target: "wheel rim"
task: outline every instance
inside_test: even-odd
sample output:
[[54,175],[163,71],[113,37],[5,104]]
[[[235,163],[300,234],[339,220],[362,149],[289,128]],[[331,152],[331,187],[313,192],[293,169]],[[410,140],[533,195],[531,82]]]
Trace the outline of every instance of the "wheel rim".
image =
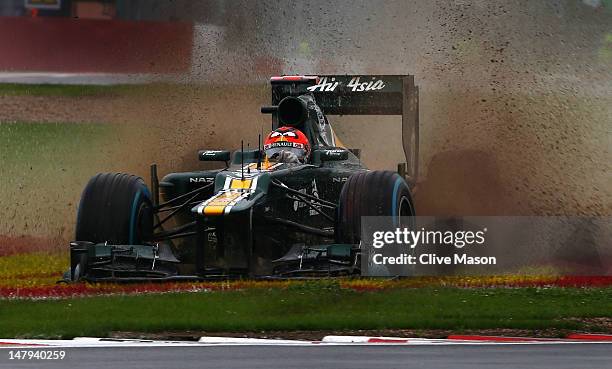
[[152,234],[152,224],[150,220],[152,216],[152,209],[146,202],[142,202],[138,210],[136,223],[137,227],[135,230],[136,237],[138,242],[148,241]]
[[400,203],[398,209],[398,215],[401,217],[407,216],[411,216],[412,215],[410,202],[406,196],[402,196],[400,200]]
[[408,226],[412,223],[408,220],[408,224],[403,224],[402,219],[406,219],[404,218],[412,216],[411,205],[410,201],[406,196],[402,196],[398,207],[398,224],[400,228],[404,226]]

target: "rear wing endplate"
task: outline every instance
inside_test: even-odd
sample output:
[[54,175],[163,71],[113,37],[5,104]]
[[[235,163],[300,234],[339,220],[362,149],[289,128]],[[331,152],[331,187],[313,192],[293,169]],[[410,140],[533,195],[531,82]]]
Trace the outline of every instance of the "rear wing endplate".
[[402,119],[402,136],[403,148],[406,159],[406,167],[400,171],[412,185],[416,184],[418,173],[419,129],[419,91],[412,75],[321,75],[317,76],[295,76],[275,77],[271,78],[272,92],[272,104],[277,105],[286,96],[297,96],[307,93],[312,93],[319,106],[326,115],[400,115]]

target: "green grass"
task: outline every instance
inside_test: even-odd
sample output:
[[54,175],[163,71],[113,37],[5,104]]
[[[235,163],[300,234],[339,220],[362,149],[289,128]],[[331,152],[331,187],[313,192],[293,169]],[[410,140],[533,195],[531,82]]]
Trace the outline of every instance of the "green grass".
[[447,329],[451,330],[508,328],[519,329],[556,329],[579,330],[585,328],[578,318],[612,317],[612,288],[600,289],[468,289],[446,288],[401,289],[372,292],[357,292],[330,285],[320,286],[307,283],[284,289],[255,289],[242,291],[189,293],[153,295],[99,297],[46,301],[12,300],[0,301],[0,337],[42,337],[107,336],[113,331],[155,332],[188,330],[223,331],[299,330],[406,329]]
[[24,96],[77,97],[132,96],[148,96],[157,95],[161,96],[168,95],[196,94],[200,96],[221,91],[232,94],[235,93],[253,92],[261,94],[266,85],[253,86],[204,85],[172,83],[153,82],[149,83],[133,84],[99,85],[69,84],[30,84],[8,83],[0,83],[0,96]]
[[[106,124],[92,123],[26,123],[17,122],[0,124],[0,142],[2,165],[3,170],[24,170],[23,165],[35,165],[40,166],[39,170],[58,170],[57,165],[73,164],[75,160],[84,165],[92,159],[99,156],[101,151],[106,151],[100,145],[100,141],[112,142],[114,138],[110,135],[112,126]],[[92,149],[91,157],[83,156],[87,149]],[[2,171],[8,175],[10,172]]]
[[68,97],[91,96],[113,96],[125,94],[144,92],[150,86],[147,84],[141,84],[95,85],[79,85],[57,84],[29,84],[7,83],[0,83],[0,95],[9,96],[64,96]]

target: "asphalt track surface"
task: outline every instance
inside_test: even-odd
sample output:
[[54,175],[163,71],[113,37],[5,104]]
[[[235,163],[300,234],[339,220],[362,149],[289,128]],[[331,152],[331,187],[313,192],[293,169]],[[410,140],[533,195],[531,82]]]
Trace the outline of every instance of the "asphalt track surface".
[[561,369],[612,368],[612,347],[608,344],[581,343],[583,344],[469,345],[428,346],[390,345],[307,346],[237,346],[160,347],[44,348],[66,351],[66,358],[60,361],[38,360],[8,360],[10,348],[0,349],[0,368],[86,368],[90,369],[125,368],[150,368],[154,369],[183,368],[215,368],[234,369],[257,368],[333,368],[337,369],[374,368],[506,368],[550,368]]

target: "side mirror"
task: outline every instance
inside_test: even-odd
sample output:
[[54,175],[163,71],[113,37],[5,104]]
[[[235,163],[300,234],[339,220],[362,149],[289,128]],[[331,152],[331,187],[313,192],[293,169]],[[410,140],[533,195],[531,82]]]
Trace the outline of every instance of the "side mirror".
[[314,161],[317,162],[339,161],[348,160],[348,150],[341,148],[329,148],[327,149],[319,149],[314,151]]
[[230,152],[226,150],[199,150],[198,153],[198,157],[200,161],[215,161],[228,162],[230,159]]
[[350,152],[358,158],[362,157],[361,156],[361,149],[353,148],[348,149]]

